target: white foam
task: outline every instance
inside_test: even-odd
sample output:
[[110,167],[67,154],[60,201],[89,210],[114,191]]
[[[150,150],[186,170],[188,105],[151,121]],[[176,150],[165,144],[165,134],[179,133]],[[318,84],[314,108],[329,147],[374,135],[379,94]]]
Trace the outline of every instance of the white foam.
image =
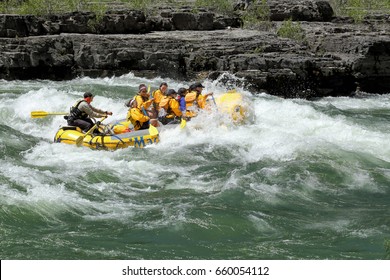
[[[296,157],[298,153],[313,149],[317,149],[330,143],[347,150],[354,149],[376,155],[385,161],[390,161],[390,146],[385,140],[388,136],[388,132],[376,131],[371,131],[354,123],[350,123],[343,117],[332,117],[318,111],[308,102],[280,99],[263,95],[257,98],[250,97],[249,101],[253,103],[256,120],[254,124],[241,127],[218,127],[214,121],[216,114],[204,115],[187,124],[191,132],[184,135],[173,132],[161,133],[167,136],[161,144],[167,143],[183,145],[207,144],[214,145],[235,145],[241,147],[239,154],[243,153],[246,161],[254,161],[269,157],[278,160],[290,160]],[[44,85],[40,88],[31,90],[14,98],[3,98],[1,108],[2,112],[8,110],[2,121],[6,124],[12,124],[13,128],[43,139],[51,140],[59,126],[66,123],[61,116],[55,116],[42,119],[30,119],[30,111],[42,110],[50,112],[67,112],[72,104],[82,95],[81,91],[70,89],[73,85],[87,83],[109,85],[123,85],[135,87],[141,82],[158,84],[165,79],[148,80],[137,78],[130,74],[118,77],[102,79],[83,78],[57,84],[52,82],[45,84],[41,82],[26,83],[18,87]],[[107,122],[123,119],[126,115],[127,109],[123,104],[126,99],[111,98],[109,94],[102,96],[96,96],[93,103],[96,107],[113,111],[114,115],[107,120]],[[389,96],[380,96],[368,100],[338,98],[340,99],[327,99],[316,103],[322,106],[329,103],[344,108],[351,108],[351,106],[386,107]],[[219,84],[205,80],[205,92],[214,91],[217,96],[227,90]],[[189,86],[184,83],[168,80],[171,87]],[[64,84],[70,87],[64,89]],[[241,92],[248,94],[245,90]]]

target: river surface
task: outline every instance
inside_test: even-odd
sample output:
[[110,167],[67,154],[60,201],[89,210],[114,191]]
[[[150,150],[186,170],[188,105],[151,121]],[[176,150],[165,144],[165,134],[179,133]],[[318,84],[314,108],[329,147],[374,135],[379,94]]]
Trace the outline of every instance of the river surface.
[[[163,80],[142,78],[129,75],[103,79],[82,78],[60,82],[39,80],[31,81],[0,81],[0,259],[303,259],[389,259],[390,216],[390,95],[363,95],[358,98],[324,98],[319,100],[283,99],[265,94],[240,90],[252,104],[252,115],[247,124],[236,126],[226,123],[220,126],[221,112],[215,110],[189,122],[186,130],[174,129],[161,132],[160,143],[142,149],[132,148],[114,151],[99,151],[52,142],[59,125],[66,124],[62,116],[52,116],[40,119],[30,119],[30,111],[65,112],[87,90],[95,93],[94,106],[115,113],[108,121],[125,118],[127,108],[123,104],[133,95],[141,82],[157,88]],[[217,82],[204,81],[205,91],[213,91],[217,97],[228,89]],[[166,80],[172,89],[187,85],[184,81]]]

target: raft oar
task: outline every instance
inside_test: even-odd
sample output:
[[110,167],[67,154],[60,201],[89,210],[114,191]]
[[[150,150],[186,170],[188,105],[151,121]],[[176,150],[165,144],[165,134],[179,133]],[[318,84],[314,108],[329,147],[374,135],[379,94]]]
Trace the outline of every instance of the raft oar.
[[185,121],[184,117],[182,117],[180,125],[180,128],[183,129],[186,125],[186,119]]
[[[158,129],[155,127],[150,123],[150,118],[147,123],[149,124],[149,133],[151,136],[155,136],[159,134]],[[143,114],[146,116],[148,116],[148,115],[145,109],[142,107]]]
[[150,136],[157,136],[159,134],[158,129],[154,126],[150,124],[149,127],[149,132]]
[[216,109],[218,113],[218,107],[216,103],[215,99],[213,95],[211,95],[211,97],[216,108]]
[[106,116],[101,119],[101,120],[96,122],[93,127],[89,130],[82,136],[78,137],[75,142],[78,147],[82,146],[83,142],[85,137],[93,132],[96,128],[97,127],[99,126],[101,122],[105,120],[108,117]]
[[54,112],[38,111],[32,111],[31,114],[31,118],[42,118],[52,115],[67,115],[70,113],[64,112]]

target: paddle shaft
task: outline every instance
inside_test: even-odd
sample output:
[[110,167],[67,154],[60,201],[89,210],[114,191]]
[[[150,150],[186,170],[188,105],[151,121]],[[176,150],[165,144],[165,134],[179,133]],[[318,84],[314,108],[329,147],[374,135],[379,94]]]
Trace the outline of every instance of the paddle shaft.
[[106,115],[104,118],[103,116],[101,120],[96,122],[84,135],[77,138],[75,142],[78,147],[81,146],[85,137],[93,132],[100,123],[104,121],[107,117]]
[[215,106],[217,111],[218,111],[218,107],[216,103],[215,99],[213,95],[211,95],[211,97]]
[[142,107],[143,114],[148,117],[149,117],[148,123],[150,126],[150,118],[146,111],[144,107]]

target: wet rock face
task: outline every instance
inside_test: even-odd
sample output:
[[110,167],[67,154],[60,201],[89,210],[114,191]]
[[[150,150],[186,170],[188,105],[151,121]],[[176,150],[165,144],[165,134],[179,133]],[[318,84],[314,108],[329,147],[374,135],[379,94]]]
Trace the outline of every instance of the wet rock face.
[[229,26],[234,27],[240,27],[241,21],[238,16],[224,16],[204,11],[195,13],[187,11],[161,11],[159,15],[155,16],[151,15],[145,15],[143,11],[121,10],[106,13],[101,19],[97,19],[93,13],[85,12],[86,13],[78,12],[59,15],[53,15],[49,17],[26,16],[14,15],[0,15],[0,37],[6,37],[10,38],[21,37],[50,35],[64,33],[72,33],[81,34],[85,33],[96,34],[143,34],[155,31],[188,30],[207,30],[224,29]]
[[[331,6],[328,1],[318,0],[315,1],[311,0],[297,0],[293,1],[289,0],[268,0],[267,4],[270,10],[270,19],[274,21],[281,21],[290,19],[294,20],[305,21],[330,21],[333,15],[333,10]],[[235,4],[235,10],[248,10],[261,4],[255,1],[251,0],[238,0]]]
[[243,86],[255,91],[265,90],[274,95],[307,98],[334,95],[349,95],[359,82],[362,91],[377,93],[390,92],[390,18],[376,17],[359,24],[350,23],[347,19],[331,17],[333,13],[327,1],[275,1],[268,1],[271,11],[271,19],[280,20],[292,17],[301,20],[300,25],[304,34],[304,40],[300,41],[279,37],[276,33],[282,22],[272,21],[274,27],[267,31],[240,29],[240,17],[228,17],[205,11],[194,13],[189,10],[175,11],[167,9],[161,10],[159,15],[149,16],[140,11],[116,11],[107,14],[98,24],[94,24],[94,15],[87,13],[75,13],[42,18],[27,16],[0,15],[0,78],[9,79],[69,79],[80,75],[103,76],[133,72],[140,75],[168,77],[189,80],[204,78],[217,79],[227,84]]
[[277,21],[281,21],[285,20],[290,19],[297,21],[315,21],[320,22],[332,20],[331,19],[333,15],[333,10],[328,1],[322,1],[300,0],[293,1],[283,0],[269,0],[268,5],[270,6],[271,14],[271,20]]

